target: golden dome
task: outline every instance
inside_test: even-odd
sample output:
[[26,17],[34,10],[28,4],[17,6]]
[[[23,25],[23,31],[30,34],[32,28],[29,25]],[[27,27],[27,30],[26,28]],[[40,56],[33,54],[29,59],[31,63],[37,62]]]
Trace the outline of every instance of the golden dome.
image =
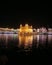
[[28,24],[25,24],[25,26],[28,26]]

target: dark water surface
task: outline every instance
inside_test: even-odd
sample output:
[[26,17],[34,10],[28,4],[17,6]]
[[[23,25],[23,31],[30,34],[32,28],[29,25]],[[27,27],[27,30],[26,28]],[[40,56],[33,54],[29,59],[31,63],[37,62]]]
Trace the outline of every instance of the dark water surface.
[[50,62],[52,62],[52,60],[51,61],[50,59],[52,59],[52,39],[52,35],[38,35],[24,36],[18,36],[18,34],[0,34],[0,65],[2,64],[5,65],[11,65],[9,64],[14,65],[33,65],[34,63],[34,65],[38,63],[42,64],[43,62],[43,64],[48,63],[49,59],[50,60]]

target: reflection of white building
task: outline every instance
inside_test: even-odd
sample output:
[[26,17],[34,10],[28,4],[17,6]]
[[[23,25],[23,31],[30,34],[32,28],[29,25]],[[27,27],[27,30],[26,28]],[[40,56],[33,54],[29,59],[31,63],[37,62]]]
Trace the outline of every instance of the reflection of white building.
[[41,44],[45,44],[46,43],[47,35],[39,35],[39,40]]
[[48,42],[52,42],[52,35],[48,35]]

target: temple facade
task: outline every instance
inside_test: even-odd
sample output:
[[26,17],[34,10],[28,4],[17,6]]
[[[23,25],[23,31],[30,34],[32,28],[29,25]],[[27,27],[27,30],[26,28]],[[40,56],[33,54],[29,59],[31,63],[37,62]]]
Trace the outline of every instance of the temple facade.
[[25,24],[25,26],[22,26],[22,24],[20,25],[19,34],[32,34],[33,30],[31,25],[30,27],[28,24]]

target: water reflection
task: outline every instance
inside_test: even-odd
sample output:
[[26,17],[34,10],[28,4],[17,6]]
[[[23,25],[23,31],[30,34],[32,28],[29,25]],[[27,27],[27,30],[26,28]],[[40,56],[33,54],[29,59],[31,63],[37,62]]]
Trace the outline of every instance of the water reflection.
[[39,46],[46,47],[46,44],[48,44],[47,41],[47,35],[40,35],[39,38]]
[[37,35],[37,49],[39,45],[39,35]]
[[47,35],[40,35],[39,38],[42,44],[45,43],[46,43]]
[[52,42],[52,35],[48,35],[48,41],[49,43]]
[[23,45],[25,49],[26,48],[29,46],[30,48],[32,45],[33,40],[33,36],[32,35],[30,36],[19,36],[19,46]]
[[47,46],[52,48],[52,35],[48,35],[48,40],[49,46]]
[[[46,42],[48,46],[51,42],[52,44],[52,35],[37,35],[25,36],[24,35],[22,36],[19,35],[19,36],[16,34],[0,34],[0,47],[7,47],[5,48],[10,47],[15,47],[13,46],[17,47],[16,46],[20,48],[21,47],[25,48],[24,49],[28,48],[32,48],[32,46],[36,47],[35,46],[38,48],[41,44],[41,46],[46,46]],[[50,46],[51,46],[51,45],[50,44]]]

